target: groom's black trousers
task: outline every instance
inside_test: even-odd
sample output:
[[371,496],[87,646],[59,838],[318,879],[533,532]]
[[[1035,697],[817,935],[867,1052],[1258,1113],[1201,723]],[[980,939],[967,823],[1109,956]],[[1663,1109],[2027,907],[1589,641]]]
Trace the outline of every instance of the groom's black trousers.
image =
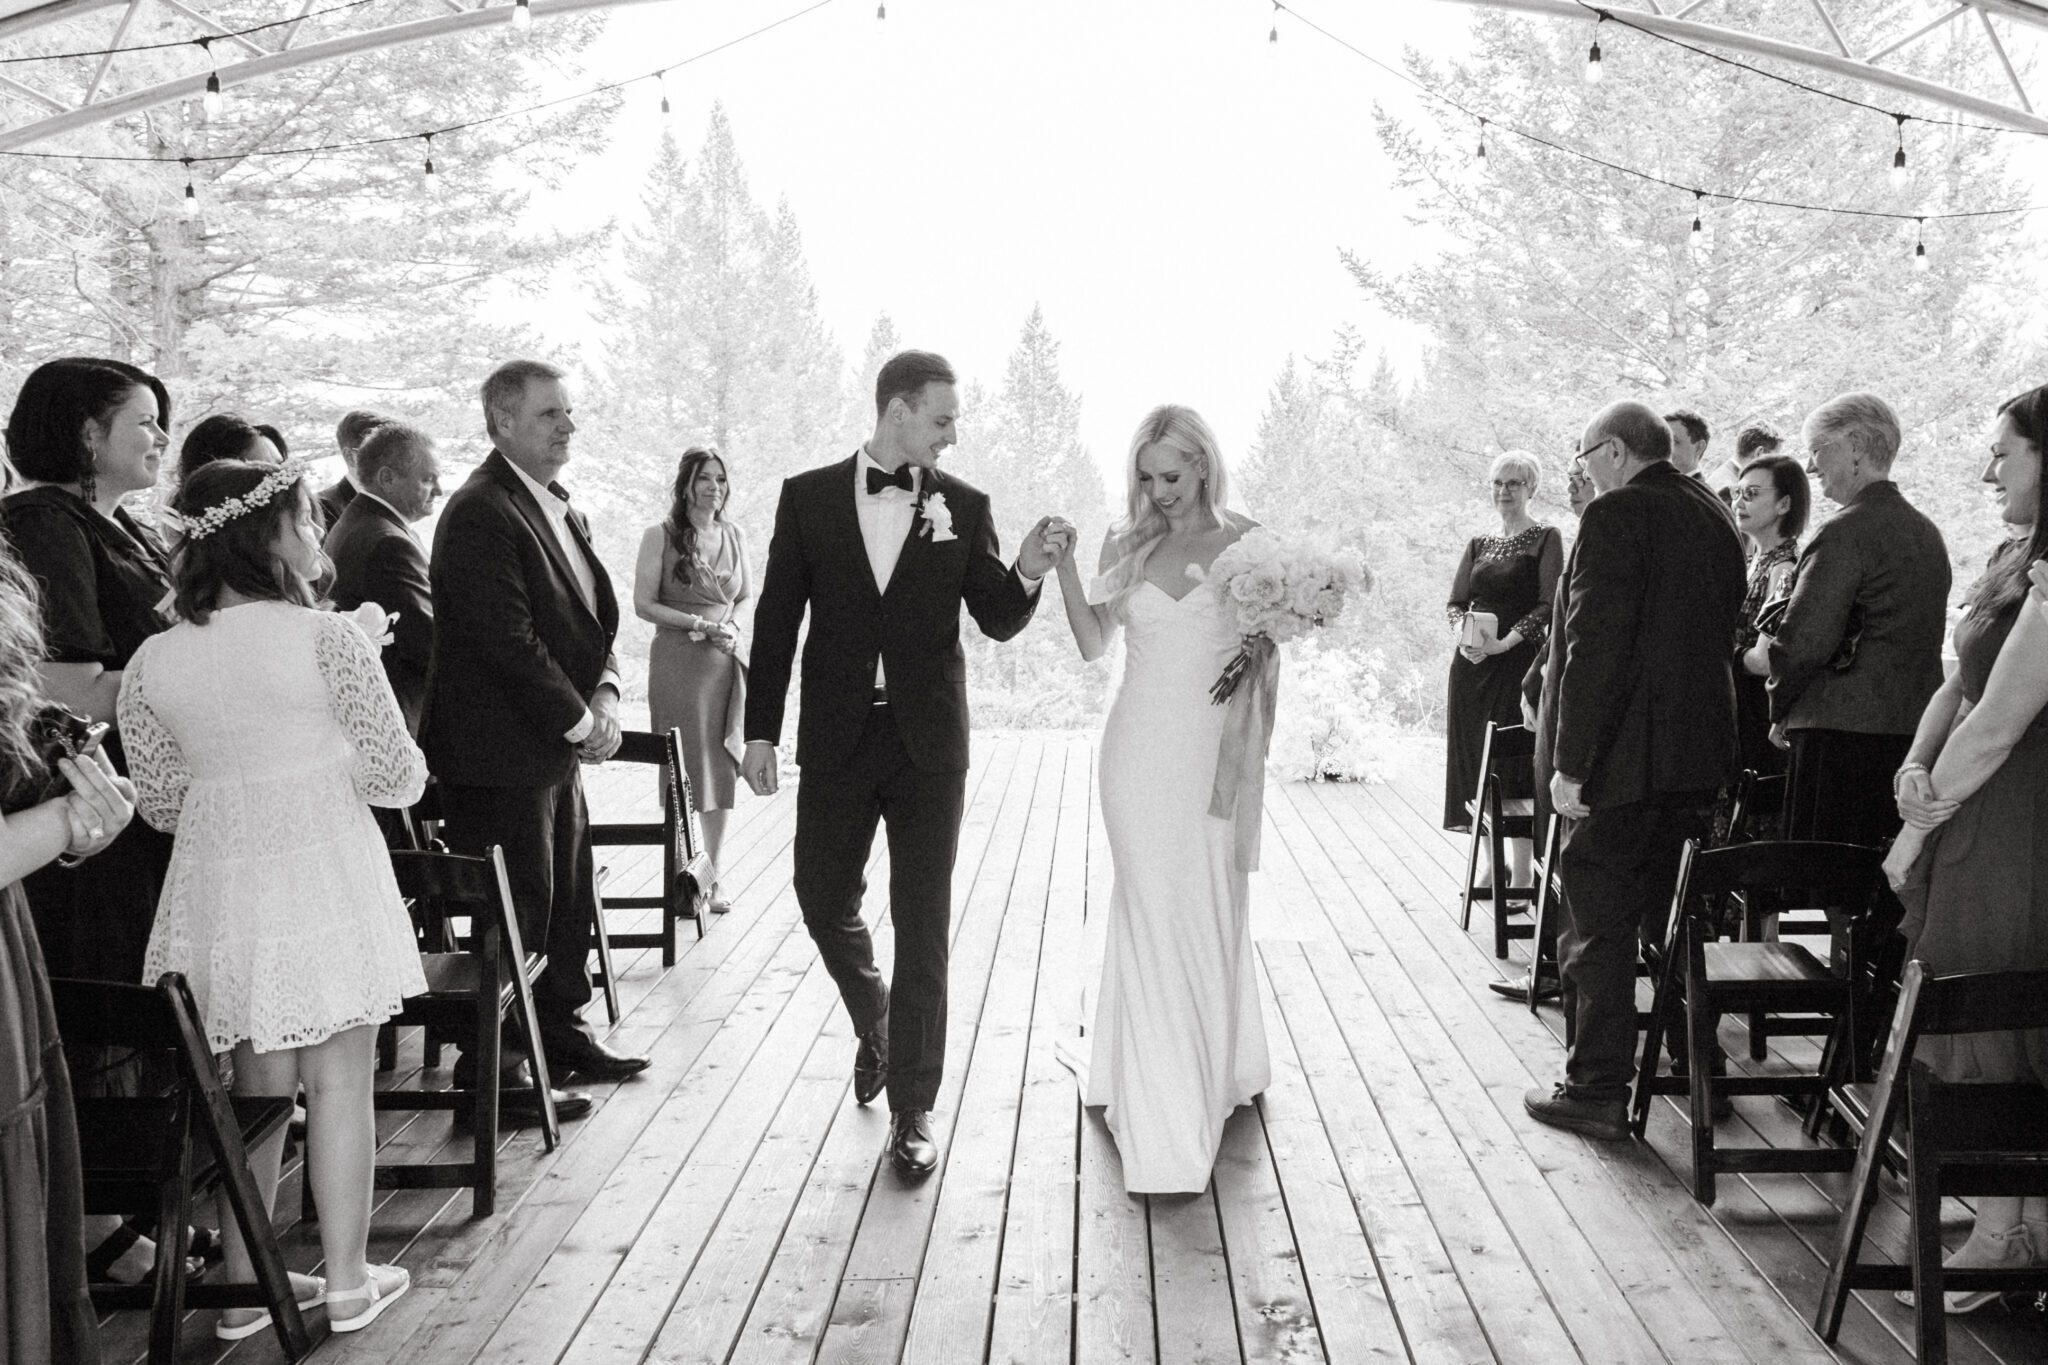
[[[887,1003],[889,1038],[888,1102],[892,1111],[933,1109],[941,1077],[945,1052],[951,885],[965,794],[966,772],[921,772],[910,760],[888,705],[871,706],[859,741],[848,760],[828,770],[804,769],[798,790],[794,885],[804,920],[859,1032],[874,1027]],[[886,822],[890,862],[890,904],[895,933],[893,977],[886,992],[861,910],[867,861],[878,820]]]

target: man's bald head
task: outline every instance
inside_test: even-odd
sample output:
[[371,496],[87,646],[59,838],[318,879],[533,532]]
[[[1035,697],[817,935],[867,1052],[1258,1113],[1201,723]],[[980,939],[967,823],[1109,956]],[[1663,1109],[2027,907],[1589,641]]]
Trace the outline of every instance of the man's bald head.
[[1663,417],[1644,403],[1624,400],[1610,404],[1594,417],[1582,435],[1580,449],[1595,484],[1603,493],[1621,486],[1647,465],[1670,460],[1671,432]]

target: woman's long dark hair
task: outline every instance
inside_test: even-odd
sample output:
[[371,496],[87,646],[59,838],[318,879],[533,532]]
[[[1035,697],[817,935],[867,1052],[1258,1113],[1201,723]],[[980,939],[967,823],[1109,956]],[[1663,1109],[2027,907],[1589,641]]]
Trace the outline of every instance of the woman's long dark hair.
[[138,387],[149,386],[160,392],[139,369],[117,362],[82,359],[51,360],[31,371],[23,383],[7,421],[5,439],[10,462],[21,477],[54,484],[78,483],[82,497],[91,502],[96,493],[92,454],[83,432],[88,421],[104,430],[113,414]]
[[728,482],[727,496],[714,511],[714,522],[724,525],[725,511],[730,499],[730,474],[724,458],[713,448],[693,445],[681,457],[673,486],[671,507],[664,524],[668,540],[675,552],[675,576],[680,583],[687,585],[693,582],[695,568],[708,566],[698,542],[698,532],[688,514],[690,490],[697,476],[708,463],[716,461],[727,474]]
[[[2027,594],[2029,588],[2028,567],[2048,554],[2048,508],[2037,507],[2034,524],[2023,554],[1998,553],[1967,595],[1973,609],[1993,614],[2007,610]],[[2019,436],[2031,446],[2038,464],[2048,465],[2048,385],[2043,385],[2008,400],[1998,408],[1998,416],[2010,418]],[[2037,470],[2037,499],[2043,474],[2048,474],[2048,468]]]
[[[312,507],[311,494],[303,477],[260,507],[222,523],[212,534],[196,539],[186,535],[172,557],[177,615],[202,626],[219,606],[222,589],[232,589],[246,598],[279,601],[310,607],[320,604],[312,586],[276,554],[274,547],[280,536],[290,531],[294,520]],[[189,525],[209,508],[247,494],[281,467],[261,462],[222,459],[198,468],[178,490],[173,508]]]
[[16,559],[4,536],[0,536],[0,793],[23,790],[46,775],[27,728],[43,699],[38,666],[44,657],[37,592],[34,581]]

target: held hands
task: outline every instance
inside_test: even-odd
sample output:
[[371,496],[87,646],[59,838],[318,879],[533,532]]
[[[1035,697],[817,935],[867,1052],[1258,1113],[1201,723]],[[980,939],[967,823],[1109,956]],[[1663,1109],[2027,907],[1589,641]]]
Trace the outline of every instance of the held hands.
[[64,799],[69,833],[64,855],[75,860],[90,857],[109,846],[134,815],[134,790],[129,781],[117,774],[104,754],[97,752],[83,760],[68,758],[59,760],[59,769],[73,789]]
[[1779,722],[1771,726],[1768,736],[1771,743],[1782,750],[1789,750],[1790,746],[1789,737],[1783,723]]
[[1024,538],[1018,558],[1018,569],[1025,577],[1036,579],[1044,577],[1069,559],[1077,534],[1076,529],[1062,518],[1047,515]]
[[621,728],[616,716],[617,698],[608,688],[601,687],[590,704],[594,724],[589,733],[576,747],[578,759],[587,764],[599,764],[613,756],[621,745]]
[[1923,768],[1906,769],[1899,775],[1895,795],[1897,808],[1904,823],[1912,828],[1923,831],[1935,829],[1952,817],[1960,803],[1939,798],[1932,784],[1930,774]]
[[1552,806],[1558,814],[1571,819],[1583,818],[1590,814],[1590,809],[1584,802],[1582,796],[1584,782],[1567,777],[1561,773],[1553,773],[1550,789]]
[[766,741],[751,740],[746,743],[740,769],[742,777],[757,796],[772,796],[778,791],[779,776],[776,746]]

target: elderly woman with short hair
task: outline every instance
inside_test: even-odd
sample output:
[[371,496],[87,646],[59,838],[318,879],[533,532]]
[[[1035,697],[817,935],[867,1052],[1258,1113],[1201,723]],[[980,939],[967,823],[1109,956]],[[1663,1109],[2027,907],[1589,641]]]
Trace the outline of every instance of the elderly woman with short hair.
[[1815,533],[1799,559],[1779,632],[1768,647],[1770,737],[1790,750],[1785,837],[1883,844],[1901,828],[1890,790],[1893,775],[1905,759],[1924,708],[1943,682],[1942,651],[1951,573],[1946,545],[1933,522],[1909,503],[1891,477],[1901,442],[1900,423],[1888,404],[1871,393],[1846,393],[1817,406],[1803,424],[1809,470],[1841,510]]
[[[1490,471],[1491,497],[1500,521],[1500,533],[1475,536],[1468,544],[1457,569],[1447,609],[1451,624],[1462,633],[1451,665],[1447,697],[1447,752],[1444,828],[1459,832],[1471,828],[1466,803],[1476,793],[1486,726],[1490,721],[1505,726],[1520,725],[1520,683],[1546,639],[1552,596],[1563,566],[1563,539],[1557,529],[1532,519],[1527,506],[1538,489],[1540,470],[1533,456],[1512,451],[1495,458]],[[1525,798],[1533,794],[1530,774],[1514,774],[1504,795]],[[1518,883],[1525,880],[1530,850],[1526,840],[1513,841]]]

